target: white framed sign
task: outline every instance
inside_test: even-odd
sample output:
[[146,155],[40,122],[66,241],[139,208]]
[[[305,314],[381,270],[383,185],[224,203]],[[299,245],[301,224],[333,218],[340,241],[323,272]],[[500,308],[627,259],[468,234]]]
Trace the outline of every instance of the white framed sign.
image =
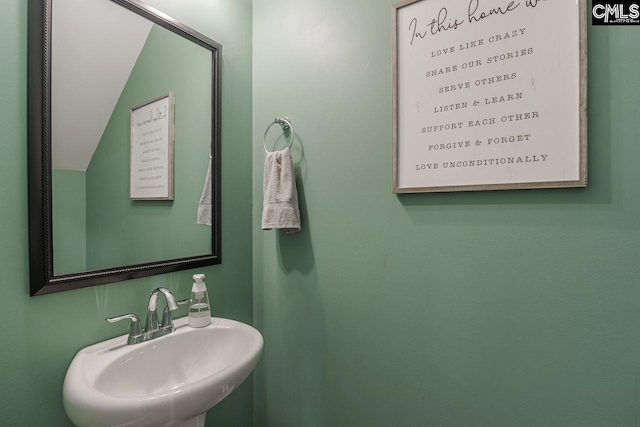
[[393,193],[494,190],[532,188],[583,187],[587,185],[587,143],[586,88],[587,83],[586,0],[409,0],[393,5]]
[[130,199],[135,200],[174,200],[174,184],[173,180],[174,162],[174,115],[175,103],[173,93],[169,93],[136,106],[131,109],[131,140],[130,163]]

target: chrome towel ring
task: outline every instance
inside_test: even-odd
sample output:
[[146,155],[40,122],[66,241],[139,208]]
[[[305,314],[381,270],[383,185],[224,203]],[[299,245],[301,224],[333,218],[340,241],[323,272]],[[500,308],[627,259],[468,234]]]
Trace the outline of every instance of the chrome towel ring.
[[275,124],[279,124],[282,128],[283,132],[289,130],[291,131],[291,140],[288,148],[291,148],[295,139],[295,134],[294,130],[292,126],[291,119],[287,117],[282,118],[276,117],[274,121],[270,123],[265,132],[263,139],[263,146],[265,153],[269,153],[269,152],[266,146],[266,141],[267,135],[271,127]]

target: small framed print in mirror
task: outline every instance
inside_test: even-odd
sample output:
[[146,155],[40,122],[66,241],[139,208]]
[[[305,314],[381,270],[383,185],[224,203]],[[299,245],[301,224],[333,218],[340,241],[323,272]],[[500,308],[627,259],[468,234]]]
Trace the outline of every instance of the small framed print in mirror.
[[173,178],[174,164],[174,146],[175,142],[174,121],[175,101],[174,96],[171,92],[133,107],[131,111],[130,190],[130,199],[135,200],[174,200],[174,182]]

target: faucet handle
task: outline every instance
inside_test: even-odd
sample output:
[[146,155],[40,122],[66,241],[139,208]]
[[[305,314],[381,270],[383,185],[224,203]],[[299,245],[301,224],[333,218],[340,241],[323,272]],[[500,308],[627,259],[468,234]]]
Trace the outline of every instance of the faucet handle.
[[140,321],[139,317],[135,314],[126,314],[124,315],[118,316],[104,319],[110,323],[115,323],[119,321],[127,319],[131,320],[131,324],[127,344],[133,344],[137,343],[142,335],[142,330]]
[[[174,326],[170,308],[169,307],[165,307],[163,314],[161,325],[160,327],[164,329],[168,329],[175,330],[175,326]],[[185,299],[185,300],[176,301],[177,305],[180,306],[185,305],[189,303],[189,299]]]

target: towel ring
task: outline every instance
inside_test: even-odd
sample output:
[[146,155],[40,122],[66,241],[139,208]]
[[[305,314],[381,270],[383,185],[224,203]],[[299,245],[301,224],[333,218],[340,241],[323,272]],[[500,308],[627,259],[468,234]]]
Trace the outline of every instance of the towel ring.
[[271,127],[275,124],[279,124],[282,128],[283,132],[291,129],[291,139],[290,143],[288,147],[290,149],[292,146],[295,139],[295,133],[291,123],[291,119],[287,117],[282,118],[276,117],[274,121],[268,126],[265,132],[263,139],[263,146],[265,153],[269,153],[266,146],[266,141],[267,135]]

